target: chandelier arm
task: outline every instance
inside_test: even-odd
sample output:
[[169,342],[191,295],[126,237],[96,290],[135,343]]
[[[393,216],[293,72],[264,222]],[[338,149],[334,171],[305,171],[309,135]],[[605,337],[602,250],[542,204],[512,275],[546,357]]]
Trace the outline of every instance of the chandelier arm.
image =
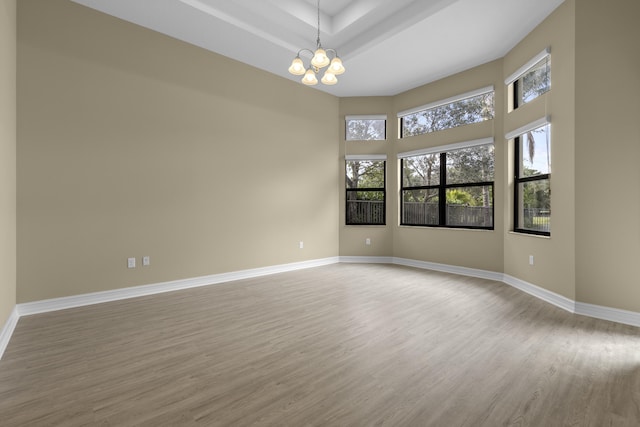
[[311,54],[312,56],[314,53],[311,49],[303,48],[298,51],[297,56],[301,56],[299,55],[303,52],[307,52]]
[[334,56],[334,57],[338,57],[340,55],[338,55],[336,50],[332,48],[326,48],[324,49],[328,55],[329,52],[332,52]]

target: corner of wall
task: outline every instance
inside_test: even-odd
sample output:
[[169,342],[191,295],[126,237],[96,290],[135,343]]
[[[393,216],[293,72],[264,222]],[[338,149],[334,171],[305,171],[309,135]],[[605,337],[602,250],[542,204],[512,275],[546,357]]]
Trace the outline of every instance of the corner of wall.
[[16,304],[16,107],[17,25],[17,0],[3,0],[0,4],[0,94],[0,122],[7,125],[0,127],[0,303],[0,349],[0,358],[4,349],[3,345],[7,332],[13,330],[11,326]]
[[[508,146],[505,166],[509,171],[505,185],[504,274],[525,281],[572,300],[576,300],[575,275],[575,203],[574,199],[575,185],[575,37],[574,0],[569,0],[562,4],[532,31],[504,57],[504,77],[509,75],[545,48],[551,47],[551,90],[533,101],[505,114],[504,129],[505,134],[544,116],[551,116],[551,160],[553,167],[551,178],[551,193],[552,219],[551,236],[547,238],[513,232],[513,178],[513,141],[504,141]],[[530,258],[535,258],[535,263],[531,265]]]

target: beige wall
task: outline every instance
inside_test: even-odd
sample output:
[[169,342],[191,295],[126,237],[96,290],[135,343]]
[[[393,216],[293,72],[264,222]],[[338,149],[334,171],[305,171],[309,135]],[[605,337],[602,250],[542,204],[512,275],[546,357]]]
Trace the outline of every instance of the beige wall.
[[[65,0],[24,0],[18,6],[18,303],[334,256],[338,255],[339,150],[337,146],[339,99]],[[126,269],[126,258],[146,256],[151,256],[151,266]],[[298,249],[298,241],[304,241],[304,249]]]
[[640,28],[638,24],[640,4],[637,0],[617,0],[610,2],[591,0],[576,1],[576,207],[577,300],[584,302],[640,312],[640,280],[638,276],[638,263],[640,259],[640,116]]
[[[502,61],[498,60],[420,87],[398,95],[394,99],[394,119],[397,112],[457,95],[491,85],[495,87],[496,95],[495,99],[496,119],[491,121],[463,126],[439,132],[393,140],[393,160],[398,164],[396,153],[495,136],[495,194],[494,198],[495,210],[495,231],[477,230],[461,230],[420,227],[399,226],[398,214],[399,208],[395,206],[393,245],[393,253],[396,257],[447,264],[457,266],[501,272],[503,260],[502,235],[503,215],[499,207],[504,204],[503,185],[503,171],[504,146],[501,142],[500,135],[502,127],[503,95],[503,87],[501,83]],[[390,194],[396,196],[399,192],[399,177],[397,171]],[[397,138],[397,130],[393,136]]]
[[[389,220],[384,233],[386,238],[391,234],[393,246],[389,253],[393,256],[506,273],[511,276],[523,280],[573,299],[575,298],[575,243],[574,162],[575,118],[574,114],[575,38],[574,0],[568,0],[503,58],[392,97],[390,116],[390,139],[382,150],[388,154],[390,167],[388,186]],[[399,226],[397,199],[399,184],[396,155],[401,152],[490,136],[495,137],[496,157],[495,231],[458,230]],[[504,140],[505,133],[546,115],[552,115],[552,161],[553,165],[552,188],[553,226],[551,239],[512,233],[513,186],[511,180],[513,143]],[[396,112],[479,88],[493,84],[496,91],[496,117],[495,121],[465,126],[445,131],[398,140],[395,117]],[[552,90],[537,100],[510,113],[506,111],[507,96],[503,79],[549,45],[552,50]],[[362,251],[360,242],[367,231],[359,233],[348,228],[341,235],[341,254],[354,254]],[[341,115],[358,114],[368,102],[366,98],[341,100]],[[534,266],[529,266],[529,255],[534,255]]]
[[[22,302],[333,256],[392,256],[501,272],[578,301],[640,312],[640,292],[633,267],[640,256],[640,169],[636,164],[640,154],[640,58],[637,47],[640,32],[633,18],[640,15],[637,0],[619,0],[606,4],[593,0],[568,0],[501,59],[392,97],[336,98],[63,0],[27,0],[19,2],[18,65],[18,302]],[[479,231],[398,226],[398,152],[495,135],[496,148],[495,231]],[[503,134],[546,114],[552,117],[552,237],[544,238],[512,233],[512,142],[504,141]],[[492,84],[496,90],[496,120],[398,141],[396,112]],[[387,226],[344,226],[344,154],[387,154]],[[552,50],[552,90],[535,101],[507,114],[504,78],[548,45]],[[345,142],[344,115],[388,114],[387,142]],[[12,204],[11,163],[15,161],[15,132],[2,133],[2,162],[8,162],[8,195],[0,221],[11,242],[15,209]],[[12,1],[4,1],[0,84],[16,85],[11,65]],[[0,315],[6,317],[16,298],[10,244],[0,250],[8,250],[8,278],[0,277]],[[126,257],[151,255],[152,266],[126,269]],[[0,104],[0,119],[15,118],[15,106]],[[529,255],[534,255],[535,266],[528,265]]]
[[[395,209],[397,202],[394,191],[394,182],[396,171],[394,152],[396,129],[391,97],[354,97],[352,98],[340,98],[340,133],[339,137],[340,145],[341,196],[339,202],[340,244],[340,256],[383,256],[387,257],[392,255],[392,225],[396,222]],[[386,201],[386,226],[346,225],[345,174],[345,155],[357,155],[381,154],[387,155],[387,161],[386,180],[387,184]],[[387,139],[383,141],[345,141],[345,115],[382,115],[387,114]],[[366,245],[366,239],[370,239],[370,245]]]
[[[341,147],[343,154],[387,154],[387,226],[345,226],[344,176],[342,177],[340,203],[340,256],[390,256],[502,272],[502,211],[496,210],[496,231],[459,230],[400,226],[398,199],[400,182],[398,153],[423,148],[489,137],[502,128],[502,62],[495,61],[392,97],[378,97],[344,98],[340,99]],[[493,84],[496,89],[496,121],[464,126],[445,131],[402,139],[398,139],[398,127],[397,112],[480,88]],[[344,116],[359,114],[387,114],[387,141],[344,141]],[[496,206],[502,206],[502,171],[503,145],[496,139]],[[365,238],[371,238],[371,246],[365,245]]]
[[[362,247],[365,236],[375,232],[394,243],[391,249],[379,249],[370,253],[497,271],[533,284],[576,301],[640,312],[640,289],[635,267],[640,256],[640,172],[637,161],[640,157],[640,51],[640,27],[635,23],[640,13],[640,3],[634,0],[621,0],[605,3],[594,0],[567,0],[500,60],[392,97],[389,111],[387,99],[352,98],[341,101],[341,115],[388,112],[389,118],[389,140],[384,144],[370,144],[370,151],[385,153],[389,156],[387,227],[375,229],[343,226],[341,234],[341,255],[368,255]],[[496,140],[496,228],[494,232],[427,228],[398,227],[398,175],[396,153],[493,135]],[[513,165],[513,141],[504,141],[503,134],[549,114],[552,122],[552,232],[550,238],[513,233]],[[483,123],[398,141],[395,112],[484,86],[494,83],[497,97],[495,123]],[[546,47],[551,47],[552,91],[510,113],[504,109],[508,98],[502,80]],[[347,150],[360,152],[365,143],[346,145]],[[529,255],[534,255],[534,266],[529,265]],[[341,202],[341,225],[345,220]]]
[[[503,259],[502,250],[502,211],[495,210],[496,231],[461,230],[399,226],[399,213],[398,198],[400,181],[398,153],[428,147],[500,135],[495,129],[502,130],[502,97],[503,87],[500,83],[502,72],[502,61],[495,61],[392,97],[376,97],[344,98],[340,100],[340,107],[342,158],[347,154],[387,154],[387,226],[345,226],[345,197],[340,200],[340,256],[391,256],[501,272]],[[469,125],[445,131],[402,139],[398,139],[398,127],[397,112],[480,88],[493,84],[496,89],[496,108],[498,113],[495,121]],[[387,140],[383,142],[375,141],[344,141],[344,116],[360,114],[387,114]],[[503,144],[496,140],[496,189],[495,200],[496,206],[502,206],[502,174]],[[365,238],[371,238],[371,246],[365,245]],[[340,185],[344,189],[344,175]]]
[[[552,221],[550,239],[508,232],[513,228],[512,210],[513,202],[513,182],[511,177],[505,188],[507,199],[505,206],[504,273],[536,285],[571,299],[575,299],[575,204],[574,200],[575,186],[575,170],[574,153],[575,139],[574,88],[575,68],[574,52],[575,48],[575,0],[567,0],[535,29],[504,58],[504,77],[508,76],[546,47],[551,47],[551,90],[534,101],[506,114],[504,129],[505,133],[547,115],[551,115],[551,161],[552,165],[551,190]],[[512,159],[513,142],[509,141],[508,159]],[[534,255],[534,266],[529,266],[529,255]],[[512,173],[511,161],[507,160],[509,169]]]
[[0,151],[0,331],[4,325],[16,303],[16,0],[0,0],[0,95]]

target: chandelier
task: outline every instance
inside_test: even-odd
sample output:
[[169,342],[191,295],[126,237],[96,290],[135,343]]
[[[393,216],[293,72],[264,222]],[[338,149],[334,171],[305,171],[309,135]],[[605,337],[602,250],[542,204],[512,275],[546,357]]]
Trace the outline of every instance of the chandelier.
[[[328,66],[323,75],[321,82],[326,85],[335,85],[338,81],[336,76],[344,73],[345,69],[340,58],[339,58],[335,49],[327,48],[323,48],[320,41],[320,0],[317,1],[317,33],[316,48],[315,52],[309,49],[304,48],[299,50],[296,56],[293,60],[288,70],[292,75],[304,75],[301,80],[304,85],[316,85],[318,81],[316,74],[320,73],[323,68]],[[300,55],[303,52],[307,52],[313,55],[309,66],[306,69]],[[333,53],[333,59],[329,58],[329,53]]]

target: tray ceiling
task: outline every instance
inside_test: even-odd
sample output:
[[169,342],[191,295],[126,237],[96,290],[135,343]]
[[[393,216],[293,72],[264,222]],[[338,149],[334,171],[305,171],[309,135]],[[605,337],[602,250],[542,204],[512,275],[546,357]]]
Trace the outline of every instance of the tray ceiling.
[[[561,4],[562,0],[321,0],[321,41],[324,47],[336,48],[347,69],[335,86],[320,85],[313,87],[338,96],[374,96],[393,95],[504,56],[507,52]],[[300,79],[287,73],[287,67],[300,48],[315,48],[317,28],[316,0],[74,0],[78,3],[165,34],[292,80]]]

